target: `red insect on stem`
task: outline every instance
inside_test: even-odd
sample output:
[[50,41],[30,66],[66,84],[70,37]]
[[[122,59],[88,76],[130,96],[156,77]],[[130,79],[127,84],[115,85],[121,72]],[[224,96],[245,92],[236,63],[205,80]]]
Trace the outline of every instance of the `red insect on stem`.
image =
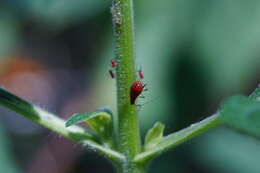
[[114,68],[118,65],[117,64],[115,60],[111,60],[111,64],[112,68]]
[[135,81],[132,85],[130,89],[130,101],[131,105],[135,104],[135,102],[138,96],[144,91],[145,85],[146,84],[144,84],[140,81]]

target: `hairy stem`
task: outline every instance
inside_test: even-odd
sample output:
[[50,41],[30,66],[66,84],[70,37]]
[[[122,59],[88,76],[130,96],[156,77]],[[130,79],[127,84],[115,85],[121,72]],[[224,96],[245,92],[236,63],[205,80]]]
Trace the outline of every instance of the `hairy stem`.
[[124,163],[119,166],[117,171],[120,173],[146,173],[147,167],[147,165],[142,163],[143,164],[137,164],[133,162],[126,162]]
[[118,64],[116,68],[117,88],[117,96],[118,118],[117,126],[118,126],[117,136],[118,142],[117,140],[119,151],[121,152],[126,156],[127,160],[118,168],[119,172],[130,173],[141,173],[145,172],[144,167],[136,164],[132,162],[133,158],[141,151],[141,146],[139,130],[138,118],[136,108],[136,106],[130,103],[130,90],[131,86],[136,79],[135,70],[135,65],[134,61],[135,57],[134,46],[134,35],[133,8],[133,4],[132,0],[113,0],[111,11],[112,15],[113,23],[114,34],[115,44],[115,59]]
[[113,19],[113,23],[115,43],[115,58],[118,65],[117,66],[116,74],[117,80],[117,93],[118,115],[118,138],[119,150],[126,155],[127,158],[130,159],[140,152],[140,140],[138,123],[138,119],[136,110],[136,106],[130,104],[130,88],[132,84],[135,80],[134,49],[134,41],[133,18],[133,7],[132,0],[113,0],[113,2],[111,10]]
[[46,111],[14,95],[0,87],[0,105],[4,106],[20,114],[29,119],[30,119],[36,123],[41,125],[65,137],[74,141],[79,142],[90,149],[94,150],[100,153],[109,159],[116,162],[120,162],[126,158],[123,155],[117,152],[110,149],[106,148],[99,144],[98,145],[98,140],[95,135],[88,132],[84,129],[78,126],[74,125],[66,128],[65,125],[65,121],[57,116]]
[[161,142],[155,147],[152,149],[145,152],[139,154],[135,157],[134,161],[138,163],[145,163],[161,153],[173,148],[182,143],[187,141],[192,138],[214,127],[219,125],[221,122],[220,118],[218,113],[215,114],[197,123],[195,123],[186,128],[179,131],[171,134],[163,138]]

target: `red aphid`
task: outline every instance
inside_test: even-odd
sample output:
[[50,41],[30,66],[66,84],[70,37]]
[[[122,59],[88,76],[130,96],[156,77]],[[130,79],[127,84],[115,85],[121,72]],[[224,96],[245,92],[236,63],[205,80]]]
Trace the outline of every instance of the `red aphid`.
[[110,73],[111,78],[115,78],[115,74],[114,73],[112,70],[109,70],[109,75]]
[[132,85],[130,91],[130,99],[131,105],[135,104],[135,101],[140,94],[141,94],[145,87],[141,81],[135,81]]
[[140,79],[143,79],[144,77],[142,70],[139,70],[138,73]]
[[112,68],[114,68],[118,65],[117,64],[115,60],[111,60],[111,64]]

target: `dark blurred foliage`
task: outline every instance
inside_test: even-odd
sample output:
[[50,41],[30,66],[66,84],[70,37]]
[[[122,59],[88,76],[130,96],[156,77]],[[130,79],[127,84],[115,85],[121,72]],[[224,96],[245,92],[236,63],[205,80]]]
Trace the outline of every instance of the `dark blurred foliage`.
[[[143,105],[139,111],[142,134],[157,121],[161,121],[166,124],[166,134],[181,129],[214,113],[223,99],[235,93],[249,94],[259,81],[260,49],[260,1],[228,0],[166,0],[162,1],[151,0],[149,1],[135,1],[137,63],[136,68],[142,68],[147,85],[149,90],[145,94],[146,98],[137,100]],[[0,83],[9,90],[33,103],[38,105],[65,118],[76,112],[94,111],[96,107],[110,105],[115,111],[115,81],[109,78],[107,71],[109,67],[109,61],[112,57],[113,49],[110,9],[110,1],[98,0],[1,0],[0,8]],[[36,173],[46,172],[51,173],[114,172],[113,166],[100,156],[35,124],[15,113],[4,108],[0,108],[0,172],[15,173]],[[201,136],[194,139],[155,159],[151,165],[149,172],[213,173],[259,173],[260,143],[255,139],[232,131],[224,127],[218,127]]]

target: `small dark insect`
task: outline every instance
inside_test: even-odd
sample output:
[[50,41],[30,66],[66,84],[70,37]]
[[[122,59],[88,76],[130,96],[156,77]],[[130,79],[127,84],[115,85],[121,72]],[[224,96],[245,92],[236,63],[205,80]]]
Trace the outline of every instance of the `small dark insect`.
[[111,64],[112,68],[114,68],[118,65],[117,64],[115,60],[111,60]]
[[135,104],[135,101],[137,98],[143,91],[145,87],[145,83],[144,85],[141,81],[135,81],[132,85],[130,91],[130,101],[131,105]]
[[115,72],[114,68],[118,67],[117,66],[117,64],[115,60],[113,58],[111,61],[111,65],[112,69],[109,70],[109,75],[110,73],[111,78],[115,78],[116,76],[115,77]]
[[114,73],[112,70],[109,70],[109,75],[110,73],[111,78],[115,78],[115,74]]
[[138,72],[139,78],[142,79],[144,78],[144,76],[142,71],[141,68]]

